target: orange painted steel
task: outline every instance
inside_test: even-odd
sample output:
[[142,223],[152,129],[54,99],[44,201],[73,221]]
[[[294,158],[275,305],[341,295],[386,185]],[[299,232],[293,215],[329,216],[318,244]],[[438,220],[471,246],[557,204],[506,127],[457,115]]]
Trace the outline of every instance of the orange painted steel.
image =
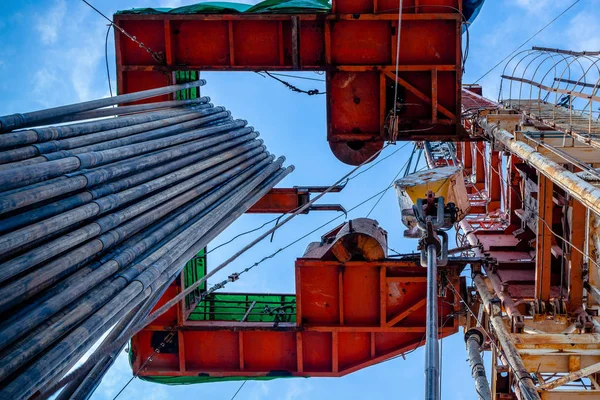
[[[398,107],[398,140],[465,140],[469,137],[462,127],[460,118],[462,62],[461,33],[462,27],[461,0],[405,0],[402,14],[400,56],[396,61],[396,50],[398,35],[398,4],[389,0],[339,0],[333,2],[332,12],[311,14],[230,14],[150,15],[116,14],[113,21],[153,50],[164,55],[164,62],[160,63],[144,50],[115,30],[118,89],[121,93],[161,86],[172,82],[173,71],[187,70],[210,71],[326,71],[327,111],[327,139],[334,154],[343,162],[356,165],[374,155],[389,138],[389,115],[394,106]],[[399,84],[398,97],[394,99],[395,80]]]
[[[316,187],[307,187],[277,188],[271,189],[267,194],[249,209],[246,213],[289,213],[309,203],[311,193],[322,193],[327,187]],[[314,204],[302,213],[308,213],[314,210],[338,211],[345,212],[342,206],[338,204]],[[343,190],[344,186],[338,186],[329,191],[332,193],[337,193]]]
[[[392,260],[339,262],[310,259],[298,259],[295,265],[296,287],[296,323],[279,323],[276,328],[273,323],[220,321],[191,321],[185,319],[185,304],[181,303],[132,338],[133,370],[144,376],[192,376],[217,377],[303,376],[338,377],[405,353],[423,344],[425,328],[425,298],[426,270],[414,262]],[[444,326],[440,331],[440,336],[448,336],[458,331],[458,322],[452,315],[460,309],[459,302],[453,295],[453,291],[448,290],[439,310]],[[154,353],[155,340],[152,336],[163,337],[167,331],[177,331],[177,338],[169,349],[152,356],[152,361],[140,370],[141,365]],[[458,267],[444,267],[450,283],[459,291]],[[180,283],[171,286],[157,307],[179,290]]]
[[278,189],[273,189],[248,210],[247,213],[287,213],[300,207],[308,203],[309,199],[308,193],[300,193],[297,188],[276,188]]

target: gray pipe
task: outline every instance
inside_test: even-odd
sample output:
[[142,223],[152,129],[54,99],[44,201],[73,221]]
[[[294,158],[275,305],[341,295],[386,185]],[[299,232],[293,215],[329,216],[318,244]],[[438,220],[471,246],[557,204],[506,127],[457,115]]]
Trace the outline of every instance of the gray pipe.
[[437,251],[434,245],[427,246],[427,297],[426,320],[426,336],[425,359],[425,400],[440,400],[439,363],[438,324],[438,299],[437,276]]
[[492,398],[489,384],[485,373],[485,369],[481,355],[480,349],[484,342],[482,333],[477,330],[470,330],[465,334],[465,339],[472,375],[475,382],[475,386],[478,397],[481,400],[491,400]]
[[[51,154],[64,150],[75,149],[99,143],[107,142],[108,148],[113,147],[117,147],[118,142],[111,142],[115,139],[129,137],[143,132],[159,130],[159,133],[169,134],[170,130],[160,129],[176,125],[182,130],[176,132],[181,132],[187,129],[187,126],[178,124],[208,116],[224,110],[221,106],[211,109],[199,111],[187,110],[179,115],[158,120],[114,129],[101,131],[85,135],[69,138],[54,140],[0,152],[0,162],[2,170],[15,167],[29,165],[24,161],[17,163],[21,160],[27,160],[29,164],[49,161],[49,157],[55,157]],[[101,147],[94,147],[86,151],[94,151],[101,150]],[[46,154],[48,156],[35,157]],[[83,149],[78,152],[83,153]]]
[[79,170],[106,164],[136,156],[207,137],[219,133],[241,128],[246,125],[247,121],[239,120],[228,124],[209,127],[195,130],[167,137],[96,152],[90,152],[46,162],[42,165],[29,165],[0,171],[0,187],[7,189],[17,188]]
[[[2,276],[3,280],[32,267],[34,262],[47,259],[57,253],[56,248],[63,249],[66,243],[70,247],[89,239],[99,233],[108,232],[93,240],[33,272],[11,283],[0,289],[0,312],[37,293],[72,271],[72,267],[100,252],[111,247],[196,197],[236,175],[257,160],[260,161],[249,172],[269,162],[259,155],[246,162],[236,159],[231,160],[196,177],[169,188],[166,194],[162,192],[130,207],[102,218],[91,224],[71,234],[72,238],[58,239],[48,248],[36,248],[34,251],[3,264]],[[137,216],[132,221],[118,228],[120,224]],[[153,207],[164,202],[160,207]],[[246,178],[247,172],[241,178]]]
[[[105,196],[85,205],[35,224],[26,227],[0,237],[0,255],[7,253],[11,250],[27,242],[53,233],[63,228],[107,212],[177,182],[186,179],[219,163],[227,160],[233,156],[231,151],[198,162],[192,165],[142,184],[129,188],[123,191],[109,196]],[[153,199],[167,199],[198,183],[201,176],[191,180],[186,184],[182,183],[169,191],[166,196],[157,195],[150,198]],[[135,204],[150,204],[150,199],[146,199],[141,203]],[[223,166],[219,166],[219,172],[224,171]],[[0,272],[0,283],[4,280]]]
[[[123,313],[124,307],[134,307],[138,304],[134,301],[140,293],[146,293],[157,279],[164,274],[175,261],[193,245],[195,238],[204,236],[208,229],[213,226],[262,181],[277,170],[284,159],[280,160],[268,167],[255,178],[234,194],[229,200],[222,203],[209,214],[190,227],[186,232],[179,235],[154,254],[159,258],[152,264],[142,269],[137,277],[133,279],[129,285],[91,317],[35,362],[23,373],[10,383],[0,392],[11,398],[25,398],[33,393],[42,386],[45,382],[53,377],[47,367],[61,364],[73,357],[78,357],[87,349],[77,346],[88,337],[96,334],[105,321],[116,314]],[[118,276],[128,279],[126,274]],[[136,271],[135,265],[131,270]]]
[[0,135],[0,149],[10,148],[30,144],[37,143],[89,134],[96,132],[124,127],[157,120],[178,115],[189,112],[187,109],[167,109],[153,112],[100,120],[60,126],[51,126],[11,132]]
[[172,161],[176,163],[180,157],[199,155],[207,157],[234,146],[239,145],[247,141],[244,135],[252,130],[252,128],[245,128],[220,135],[220,139],[211,138],[190,142],[172,148],[103,166],[64,177],[60,177],[45,183],[36,184],[23,188],[0,194],[0,214],[8,212],[82,189],[94,187],[116,178],[138,172],[137,174],[92,190],[102,191],[109,187],[118,187],[123,188],[128,184],[141,182],[153,175],[152,168],[169,168],[174,164],[163,164]]
[[181,90],[202,86],[206,84],[206,80],[200,80],[187,83],[173,85],[127,94],[119,95],[112,97],[73,104],[21,114],[16,114],[0,117],[0,132],[8,132],[20,128],[40,124],[52,123],[53,120],[71,114],[83,112],[113,105],[126,103],[171,93]]
[[[242,214],[269,191],[274,186],[286,176],[293,171],[293,166],[277,172],[260,186],[251,192],[250,197],[245,196],[245,201],[235,211],[231,213],[216,226],[207,233],[204,240],[199,242],[185,253],[180,259],[189,259],[210,241],[220,234],[229,224]],[[142,321],[123,334],[119,341],[117,341],[106,348],[99,349],[93,354],[88,359],[82,368],[84,371],[86,366],[90,368],[105,352],[109,352],[124,345],[132,331],[135,332],[144,327],[146,321]],[[58,390],[61,386],[57,384],[50,387],[46,387],[47,391],[44,394],[44,398]]]
[[2,220],[0,227],[0,234],[18,229],[22,227],[59,214],[88,203],[95,199],[119,192],[123,190],[157,177],[161,176],[200,160],[207,159],[207,153],[209,157],[217,151],[230,149],[232,156],[236,156],[257,146],[263,142],[259,139],[258,141],[250,141],[239,145],[233,145],[227,142],[211,148],[207,151],[194,153],[190,155],[145,171],[121,179],[110,183],[105,184],[89,190],[26,212]]
[[205,96],[194,99],[182,100],[173,100],[125,106],[121,106],[106,108],[102,108],[94,110],[73,114],[66,116],[61,119],[56,119],[54,123],[61,123],[92,119],[102,118],[114,116],[123,116],[128,114],[152,111],[156,111],[161,109],[182,107],[187,106],[193,106],[196,108],[201,105],[204,105],[210,101],[210,97]]

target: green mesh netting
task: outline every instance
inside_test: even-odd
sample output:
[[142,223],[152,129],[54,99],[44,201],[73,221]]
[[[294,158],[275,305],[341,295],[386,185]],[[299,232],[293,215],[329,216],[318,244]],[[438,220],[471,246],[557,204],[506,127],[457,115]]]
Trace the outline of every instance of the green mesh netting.
[[[275,374],[271,376],[246,376],[224,377],[196,376],[181,376],[177,377],[161,376],[151,377],[143,376],[139,376],[139,379],[150,382],[169,385],[185,385],[205,383],[209,383],[231,381],[244,381],[248,380],[261,381],[266,381],[283,378],[297,378],[299,377],[280,375]],[[307,379],[310,376],[306,376]]]
[[222,14],[241,13],[304,13],[327,12],[331,11],[331,4],[325,0],[266,0],[253,6],[247,4],[223,2],[207,2],[175,8],[137,8],[119,11],[115,14],[173,14],[177,15],[186,14],[195,14],[218,13]]
[[245,316],[245,321],[250,322],[296,322],[296,295],[288,295],[253,294],[233,293],[226,293],[228,294],[215,293],[197,305],[193,312],[189,316],[188,320],[199,321],[215,320],[222,321],[242,321]]

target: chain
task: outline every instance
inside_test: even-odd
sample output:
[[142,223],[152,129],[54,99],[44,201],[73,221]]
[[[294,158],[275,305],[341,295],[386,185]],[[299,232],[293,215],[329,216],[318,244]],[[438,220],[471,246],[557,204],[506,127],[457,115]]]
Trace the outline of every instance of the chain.
[[111,22],[112,26],[117,29],[123,34],[131,40],[139,45],[139,47],[143,49],[151,55],[154,60],[160,64],[165,64],[165,55],[161,52],[156,52],[151,49],[142,42],[138,40],[136,36],[133,36],[128,33],[122,28],[114,23]]
[[171,343],[174,337],[175,333],[176,332],[172,331],[167,335],[166,335],[162,342],[155,348],[153,353],[147,358],[137,371],[133,375],[129,380],[113,398],[112,400],[115,400],[129,385],[137,376],[139,376],[140,372],[145,372],[148,366],[153,360],[154,356],[161,353],[161,349],[165,347],[167,343]]
[[122,28],[116,24],[109,18],[86,0],[82,0],[82,1],[110,23],[114,28],[118,30],[124,35],[137,44],[152,56],[152,58],[160,64],[165,64],[165,55],[161,52],[155,52],[142,42],[138,40],[136,36],[131,35]]

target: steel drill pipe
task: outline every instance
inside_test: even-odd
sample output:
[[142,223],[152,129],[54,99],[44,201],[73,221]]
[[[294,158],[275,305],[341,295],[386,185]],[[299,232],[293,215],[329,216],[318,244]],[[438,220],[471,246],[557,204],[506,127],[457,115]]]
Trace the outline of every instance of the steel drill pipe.
[[[115,323],[122,327],[113,334],[121,344],[137,320],[144,321],[146,313],[136,320],[134,311],[155,297],[180,273],[185,261],[208,243],[214,233],[225,228],[256,201],[291,170],[281,170],[282,158],[274,162],[251,127],[245,127],[246,121],[234,121],[226,110],[202,103],[202,110],[168,109],[147,113],[164,117],[144,121],[157,123],[136,127],[135,115],[112,118],[122,123],[120,133],[102,131],[120,128],[101,121],[72,125],[79,127],[71,131],[56,126],[31,136],[27,131],[15,132],[22,142],[45,140],[56,141],[20,149],[23,164],[49,159],[39,164],[6,169],[0,172],[0,211],[5,217],[0,223],[0,251],[4,259],[12,257],[0,270],[9,274],[20,262],[26,269],[11,276],[0,292],[19,282],[10,292],[18,294],[7,302],[0,329],[0,356],[6,363],[0,367],[1,397],[26,398],[53,384]],[[111,358],[106,358],[90,368],[70,393],[84,395],[103,374]],[[3,173],[8,171],[21,173],[21,183],[12,177],[3,185]],[[72,169],[70,158],[78,159],[77,169]],[[49,169],[40,173],[26,168],[37,167]],[[16,226],[23,238],[13,234]],[[33,147],[36,153],[25,154]],[[27,280],[30,287],[21,287]],[[19,152],[8,150],[13,156]]]
[[500,128],[495,124],[488,122],[486,118],[482,117],[477,120],[478,123],[490,137],[494,138],[505,146],[509,151],[530,164],[556,184],[595,213],[600,215],[600,189],[587,182],[577,175],[567,170],[557,163],[549,159],[524,142],[518,141],[508,132]]
[[79,154],[56,160],[48,161],[42,165],[31,165],[15,168],[0,171],[0,187],[7,189],[17,188],[75,171],[94,167],[152,152],[180,144],[193,141],[227,131],[240,128],[246,125],[246,121],[239,120],[231,123],[204,128],[178,134],[172,136],[100,151]]
[[[43,323],[33,332],[13,345],[1,355],[5,364],[0,366],[0,381],[44,350],[58,339],[80,324],[86,318],[101,307],[108,301],[125,288],[130,279],[134,278],[140,270],[130,268],[127,275],[129,278],[119,277],[107,279],[95,287],[78,302],[73,302],[47,321]],[[161,248],[158,248],[139,261],[139,265],[146,267],[156,261],[157,257],[155,252]],[[198,216],[197,220],[207,215],[205,213]],[[166,245],[166,242],[161,245]]]
[[[137,183],[143,182],[151,178],[161,175],[163,171],[168,172],[188,163],[204,158],[233,147],[241,145],[247,140],[242,134],[251,130],[249,127],[242,130],[228,133],[219,144],[204,149],[206,142],[199,142],[189,143],[186,147],[176,146],[175,148],[144,156],[140,156],[138,161],[132,160],[126,160],[94,169],[79,175],[58,178],[47,183],[36,184],[17,190],[0,195],[0,214],[41,202],[82,189],[88,188],[95,198],[116,192]],[[120,177],[130,172],[135,173],[119,180],[105,183],[111,179]]]
[[208,139],[212,136],[237,129],[243,128],[247,121],[238,120],[227,124],[211,126],[186,132],[168,137],[96,152],[88,152],[48,161],[42,165],[29,165],[0,171],[0,182],[6,182],[5,190],[29,185],[50,178],[56,177],[67,173],[121,161],[133,162],[133,157],[149,154],[156,154],[159,150],[201,139]]
[[[194,224],[185,232],[179,235],[158,251],[158,259],[139,273],[118,295],[113,297],[110,301],[49,351],[27,368],[26,373],[20,375],[3,389],[2,393],[13,398],[23,398],[30,395],[42,386],[46,380],[53,378],[48,369],[49,365],[58,365],[73,357],[79,357],[86,349],[78,345],[88,337],[98,334],[99,329],[105,321],[116,315],[125,311],[127,307],[135,307],[140,294],[148,292],[159,278],[164,275],[178,258],[195,243],[189,243],[195,238],[204,234],[214,225],[261,182],[274,173],[273,169],[278,169],[283,160],[281,159],[264,170],[255,178],[232,196],[214,209],[211,213]],[[177,265],[177,272],[183,267]],[[128,276],[120,274],[119,279]],[[135,265],[131,270],[136,271]]]
[[123,116],[134,113],[138,113],[151,111],[155,111],[163,109],[176,108],[187,106],[192,106],[196,107],[207,104],[210,100],[210,97],[206,96],[194,99],[180,100],[173,100],[125,106],[121,106],[105,108],[101,108],[89,111],[73,114],[66,116],[61,119],[57,119],[54,123],[61,123],[117,116]]
[[[287,175],[293,171],[293,167],[288,167],[287,169],[279,171],[249,194],[245,195],[245,200],[235,211],[231,213],[207,233],[205,239],[206,243],[218,236],[227,226],[246,211]],[[143,328],[148,323],[147,319],[136,324],[121,336],[119,340],[109,344],[106,348],[99,348],[76,372],[86,371],[86,368],[90,368],[108,352],[113,351],[118,348],[124,346],[129,337]],[[206,245],[201,240],[178,260],[179,264],[184,264],[180,261],[186,257],[190,258]],[[62,380],[50,387],[46,387],[47,390],[42,398],[46,398],[62,387],[66,380]],[[209,274],[200,280],[204,281],[213,274],[209,273]]]
[[[81,247],[80,249],[68,254],[68,255],[52,262],[52,263],[43,267],[43,272],[37,271],[31,275],[36,282],[35,284],[31,284],[32,287],[26,292],[28,296],[40,289],[40,280],[49,276],[51,277],[55,275],[57,271],[63,271],[63,270],[81,259],[81,257],[75,260],[69,257],[73,254],[76,255],[81,253]],[[90,255],[90,251],[97,250],[101,245],[105,247],[114,244],[114,238],[115,236],[123,238],[132,233],[131,229],[127,232],[127,227],[132,225],[139,230],[142,225],[137,221],[142,221],[144,224],[150,221],[148,218],[144,219],[140,217],[119,229],[116,235],[110,232],[106,235],[100,236],[97,242],[92,241],[85,245],[84,247],[88,249],[86,255]],[[226,180],[232,173],[227,174],[221,174],[206,185],[206,186],[210,186],[218,182]],[[244,168],[250,163],[245,163],[239,164],[239,160],[234,160],[228,165],[238,164],[236,168],[239,170]],[[234,183],[239,182],[239,179],[244,179],[248,177],[246,172],[239,177],[234,179]],[[122,266],[124,265],[122,257],[124,257],[124,254],[119,254],[120,260],[118,260]],[[160,209],[154,209],[152,214],[156,214],[162,210]],[[162,208],[171,207],[173,203],[164,205]],[[191,211],[196,212],[201,208],[196,207]],[[14,286],[16,282],[11,285],[12,288],[16,290],[18,286]],[[122,252],[127,254],[131,259],[131,252]],[[209,199],[214,199],[215,194],[213,193]],[[178,223],[182,223],[181,218],[176,221]],[[213,171],[213,176],[217,171]],[[49,271],[54,271],[53,273],[49,273]],[[266,156],[263,156],[258,155],[262,158]],[[220,192],[216,191],[218,195]],[[187,216],[189,219],[190,215]]]
[[[19,320],[26,318],[30,315],[35,318],[34,313],[42,309],[46,309],[43,304],[53,297],[70,290],[74,285],[78,285],[83,281],[88,279],[89,275],[103,264],[113,260],[124,252],[132,248],[151,235],[188,211],[204,199],[202,198],[184,206],[178,209],[165,218],[156,223],[117,246],[108,253],[100,255],[94,262],[86,263],[74,273],[51,288],[46,290],[25,305],[22,305],[13,313],[0,324],[0,336],[4,337],[4,340],[0,340],[0,349],[11,343],[5,333],[12,326],[17,326]],[[154,246],[158,246],[161,243],[154,241],[152,246],[147,246],[138,252],[134,252],[135,257],[143,257],[153,250]],[[124,267],[129,264],[118,260],[120,268]],[[183,224],[173,232],[186,228],[186,224]],[[179,225],[178,221],[175,225]]]
[[[49,319],[39,324],[36,330],[26,335],[8,349],[1,352],[0,357],[7,362],[6,372],[0,368],[0,382],[3,376],[28,361],[81,322],[85,318],[105,303],[117,291],[124,287],[125,281],[121,279],[120,286],[109,286],[113,279],[108,279],[99,283],[76,302],[72,302],[65,308],[56,313]],[[2,325],[2,335],[7,341],[0,341],[0,346],[4,347],[20,336],[19,332],[9,332],[17,327],[11,326],[13,322],[17,322],[19,318],[13,318]],[[53,294],[56,295],[65,290],[69,290],[73,285],[81,283],[81,277],[77,276],[78,272],[70,276],[71,284],[64,285],[65,280],[59,284]],[[167,237],[146,252],[140,255],[140,261],[145,259],[172,237]],[[29,310],[35,310],[43,304],[39,303]],[[205,214],[200,213],[192,221],[199,219]],[[177,234],[187,228],[184,224],[180,229]],[[22,310],[21,317],[23,317],[26,310]],[[42,311],[48,309],[43,307]]]
[[436,400],[440,399],[439,368],[438,318],[437,257],[437,248],[433,245],[427,246],[427,284],[426,333],[425,364],[425,400]]
[[[75,265],[117,244],[177,208],[235,176],[255,162],[257,166],[250,167],[255,169],[264,165],[266,154],[253,156],[250,160],[246,161],[239,157],[221,164],[217,167],[159,193],[129,207],[104,217],[70,234],[78,239],[69,238],[59,243],[53,242],[54,248],[66,243],[72,246],[98,235],[95,239],[21,278],[0,289],[0,310],[4,310],[24,296],[29,297],[61,278]],[[17,258],[16,262],[9,261],[3,265],[2,280],[22,272],[32,266],[31,259],[37,260],[39,255],[46,259],[55,254],[51,248],[40,252],[37,248],[33,255],[29,253]],[[1,293],[6,293],[8,297],[2,298]],[[260,153],[260,148],[251,153]],[[120,224],[132,220],[121,226]],[[246,178],[248,173],[243,173]]]
[[[78,360],[78,356],[70,352],[64,357],[53,357],[57,360],[51,360],[46,364],[39,363],[39,361],[46,362],[45,355],[50,354],[55,355],[70,347],[62,341],[57,343],[34,364],[35,368],[28,367],[12,381],[0,390],[0,397],[16,400],[25,400],[30,398],[40,391],[46,382],[51,381],[55,376],[72,367]],[[97,314],[91,316],[87,326],[80,325],[74,332],[78,333],[76,349],[89,349],[100,339],[105,330],[118,321],[132,309],[136,307],[151,292],[150,288],[144,293],[140,293],[135,296],[130,296],[127,303],[119,310],[115,312],[105,308],[99,310]],[[91,329],[86,332],[86,328]]]
[[88,187],[95,186],[122,176],[146,170],[169,161],[191,154],[196,151],[202,151],[230,140],[236,139],[253,131],[251,127],[237,129],[211,137],[188,142],[155,152],[143,155],[133,159],[128,159],[86,171],[63,178],[44,185],[34,185],[30,188],[26,187],[5,195],[0,194],[0,214],[33,204]]
[[[101,233],[102,229],[106,229],[112,221],[107,221],[101,226],[96,224],[88,225],[68,235],[37,246],[34,250],[18,256],[3,264],[4,270],[0,274],[0,281],[5,280],[4,274],[19,273],[50,258],[51,257],[69,249],[75,245],[93,237],[97,234]],[[251,133],[237,138],[243,142],[253,139],[258,133]]]
[[[215,188],[214,192],[202,198],[202,202],[197,207],[193,207],[185,216],[176,220],[174,224],[187,222],[183,218],[191,216],[203,210],[211,201],[215,201],[220,196],[251,177],[258,169],[262,168],[272,160],[263,153],[255,156],[244,162],[242,159],[234,159],[219,166],[221,168],[211,170],[211,176],[217,176],[202,184],[195,182],[183,182],[193,189],[160,206],[140,215],[128,223],[104,234],[26,276],[8,284],[0,292],[6,294],[6,298],[0,301],[0,311],[13,306],[44,289],[71,272],[73,267],[82,262],[130,237],[144,228],[203,193]],[[25,328],[24,324],[30,324],[36,321],[35,315],[47,316],[49,312],[58,310],[70,300],[82,294],[90,285],[100,281],[132,261],[146,249],[138,246],[138,250],[132,254],[125,251],[115,258],[112,263],[106,263],[96,269],[78,286],[73,287],[51,299],[55,301],[40,308],[40,313],[35,312],[21,323],[14,321],[9,328],[15,335],[21,333]],[[5,343],[12,339],[3,336],[0,331],[0,336]],[[169,194],[173,191],[182,192],[174,187],[169,189]],[[219,185],[232,178],[234,179],[219,188]],[[163,228],[159,233],[168,234],[165,233]]]
[[150,113],[146,113],[99,120],[59,126],[49,126],[5,133],[0,135],[0,149],[3,149],[37,143],[89,134],[105,130],[120,128],[137,124],[144,123],[187,113],[186,109],[167,109]]
[[490,322],[494,330],[497,339],[509,364],[511,369],[516,377],[518,387],[527,398],[533,400],[541,400],[532,379],[527,370],[524,363],[517,350],[504,324],[502,317],[502,311],[499,305],[495,302],[492,294],[489,290],[482,276],[478,274],[473,279],[477,292],[480,296],[483,304],[489,315]]
[[[97,363],[89,368],[88,372],[78,380],[72,382],[59,393],[55,400],[80,399],[89,399],[99,384],[103,377],[116,360],[123,349],[124,346],[109,353]],[[146,317],[168,288],[170,284],[166,283],[142,304],[133,310],[116,324],[95,351],[100,351],[104,348],[118,339],[132,325]],[[187,259],[182,262],[187,263]]]
[[[79,380],[64,388],[56,398],[56,400],[88,400],[100,383],[103,377],[116,360],[123,349],[124,346],[107,355],[94,366],[90,370],[88,373]],[[159,300],[169,286],[170,285],[166,284],[142,304],[133,310],[116,324],[108,335],[99,346],[99,348],[118,339],[121,334],[132,324],[144,318]]]
[[[124,192],[119,195],[114,195],[100,199],[95,202],[67,213],[64,215],[70,215],[74,214],[87,216],[82,210],[88,210],[89,212],[90,207],[99,206],[98,213],[105,212],[114,207],[132,200],[133,197],[149,194],[149,188],[155,191],[158,187],[157,182],[165,184],[164,179],[158,178],[152,182],[152,185],[146,184],[140,186]],[[23,242],[23,238],[34,229],[47,234],[73,222],[69,219],[62,219],[60,217],[54,217],[31,226],[9,234],[0,238],[4,248],[2,252],[6,254],[8,252],[17,245],[16,241]],[[216,162],[223,159],[220,157],[210,159],[198,164],[203,167],[212,165]],[[257,133],[252,133],[239,138],[245,141],[254,137]],[[36,262],[37,258],[33,257],[27,262],[32,263]],[[173,178],[177,177],[178,173],[174,172],[168,178]],[[28,234],[30,241],[32,236]],[[14,260],[8,263],[14,264]],[[25,259],[22,255],[20,260]],[[168,184],[176,181],[166,182]],[[263,142],[257,142],[258,145]],[[32,211],[36,214],[38,212]]]
[[5,363],[0,366],[0,382],[13,372],[51,345],[58,339],[75,327],[124,289],[128,283],[127,279],[110,278],[101,282],[81,298],[79,302],[73,302],[50,319],[40,324],[36,330],[22,338],[11,347],[3,351],[1,357]]
[[[202,219],[190,226],[186,233],[182,233],[172,240],[153,255],[157,259],[152,265],[135,265],[132,270],[138,270],[141,274],[134,279],[145,287],[155,276],[154,272],[163,270],[163,268],[167,267],[174,257],[178,257],[181,251],[185,251],[187,245],[190,245],[190,241],[194,238],[203,236],[210,227],[226,214],[228,209],[234,205],[243,201],[244,197],[248,195],[255,187],[279,169],[285,158],[279,158],[259,173],[251,180],[243,184],[243,187],[237,189],[236,191],[230,190],[227,199],[219,204],[207,215]],[[223,199],[224,193],[219,196]]]
[[[224,111],[224,107],[215,107],[210,109],[196,111],[189,109],[182,109],[185,111],[181,115],[115,129],[101,131],[71,138],[60,139],[17,148],[0,152],[0,164],[5,164],[2,169],[26,164],[18,164],[17,161],[26,160],[32,163],[49,161],[48,158],[36,156],[58,152],[62,150],[78,149],[95,144],[106,142],[106,148],[117,147],[118,142],[112,142],[113,140],[132,136],[144,132],[157,130],[176,125],[175,132],[182,132],[189,128],[185,125],[178,125],[188,121],[194,120]],[[99,146],[94,148],[80,149],[79,152],[94,151],[103,149]],[[172,134],[173,128],[170,130],[162,130],[158,133]],[[142,136],[136,136],[141,140],[147,140]]]
[[[152,124],[158,128],[150,130],[136,126],[132,127],[142,131],[121,137],[114,138],[110,140],[102,141],[103,137],[113,136],[103,134],[106,132],[99,132],[97,137],[88,140],[87,136],[64,140],[72,143],[67,143],[49,142],[44,148],[36,145],[38,152],[44,153],[39,156],[26,159],[22,161],[8,163],[0,166],[0,171],[12,168],[17,168],[70,157],[86,153],[102,151],[165,137],[195,129],[208,126],[211,122],[225,120],[231,115],[221,107],[216,107],[203,113],[192,113],[167,120],[162,120]],[[89,145],[82,145],[89,141]]]
[[53,119],[57,119],[72,114],[93,110],[99,108],[141,100],[175,92],[178,91],[202,86],[206,84],[206,80],[200,79],[200,80],[187,83],[172,85],[128,94],[118,95],[113,97],[94,100],[62,106],[21,114],[15,114],[0,117],[0,132],[8,132],[13,130],[38,124],[45,124],[52,123]]
[[[72,358],[57,366],[53,370],[53,376],[62,376],[75,367],[79,360]],[[87,348],[91,347],[101,339],[97,334],[96,336],[92,336],[86,339],[81,345],[87,347]],[[44,400],[48,398],[42,394],[42,389],[38,389],[37,391],[33,392],[29,399]],[[118,315],[114,315],[105,326],[107,326],[107,329],[119,322],[122,316]],[[52,368],[53,366],[48,367]]]
[[[40,222],[15,231],[0,237],[0,255],[4,254],[18,246],[30,241],[48,235],[65,227],[73,225],[79,222],[107,212],[179,181],[186,179],[195,174],[226,160],[232,156],[232,152],[228,152],[203,160],[179,170],[111,195],[99,198],[85,205]],[[180,192],[170,191],[169,196],[173,196]],[[197,179],[187,184],[188,187],[196,183]],[[0,282],[3,280],[0,273]],[[146,199],[144,204],[149,203]]]
[[[93,392],[107,370],[114,362],[119,353],[125,345],[127,338],[121,337],[123,345],[113,350],[108,355],[103,357],[94,365],[88,368],[89,372],[82,376],[79,380],[72,382],[59,393],[57,400],[65,399],[87,399]],[[287,175],[282,171],[273,176],[270,180],[266,182],[252,192],[243,204],[230,214],[209,232],[204,238],[205,242],[210,242],[215,238],[248,209],[259,200],[274,186]],[[115,341],[119,339],[127,328],[124,326],[140,322],[149,312],[154,305],[156,301],[153,301],[146,311],[139,311],[139,318],[131,318],[131,321],[126,321],[127,317],[122,320],[119,326],[112,330],[110,334],[97,349],[94,354],[102,354],[107,347]],[[188,260],[193,257],[201,246],[196,245],[174,263],[182,265]],[[157,301],[161,294],[155,297]]]
[[[171,162],[125,178],[90,189],[89,190],[49,204],[37,208],[33,211],[26,212],[13,216],[0,221],[0,234],[18,229],[22,227],[67,211],[88,203],[95,199],[119,192],[135,185],[163,175],[200,160],[207,158],[207,152],[198,152]],[[218,150],[225,150],[230,149],[233,157],[262,144],[263,143],[260,141],[252,141],[232,146],[228,141],[212,148],[210,154]]]
[[3,382],[22,366],[41,353],[59,338],[80,324],[82,320],[106,303],[110,298],[118,293],[119,289],[123,288],[124,284],[120,287],[114,284],[112,280],[105,280],[80,298],[78,302],[73,302],[59,312],[37,326],[35,330],[18,338],[11,346],[4,349],[0,354],[2,361],[0,365],[0,382]]
[[[124,341],[122,346],[117,348],[101,359],[93,366],[89,367],[90,372],[82,376],[80,380],[74,382],[62,390],[56,400],[67,399],[72,395],[72,399],[87,399],[93,392],[107,370],[112,364],[126,343]],[[284,178],[288,174],[283,170],[273,175],[271,179],[263,184],[252,192],[240,206],[206,234],[204,238],[206,242],[212,241],[232,223],[249,209],[253,205],[263,197],[267,192]],[[102,354],[105,348],[118,339],[126,329],[123,322],[119,327],[115,328],[97,349],[94,354]],[[174,263],[182,265],[196,254],[201,247],[199,244],[187,252]],[[147,311],[138,313],[141,318],[132,319],[131,325],[143,320],[155,303],[154,301]],[[129,339],[121,337],[121,341]],[[161,295],[157,296],[157,300]],[[119,334],[115,335],[117,331]]]
[[480,349],[484,342],[482,333],[475,331],[469,335],[469,330],[465,339],[471,369],[471,373],[475,383],[476,391],[480,400],[492,400],[492,397],[489,384],[485,373],[485,369]]
[[[100,327],[88,336],[85,336],[85,340],[79,344],[79,352],[63,359],[59,362],[48,366],[49,373],[46,376],[46,381],[51,382],[71,370],[81,357],[81,355],[101,339],[102,334],[108,330],[121,319],[128,315],[128,310],[133,310],[138,305],[142,303],[148,297],[161,290],[161,286],[166,285],[171,281],[176,278],[176,274],[171,270],[161,275],[157,281],[153,284],[152,288],[148,288],[137,296],[130,302],[132,305],[126,303],[125,307],[116,313],[107,322],[99,321]],[[40,395],[45,385],[33,390],[33,395]],[[45,399],[45,396],[41,396],[40,399]],[[32,397],[28,393],[27,396]]]

